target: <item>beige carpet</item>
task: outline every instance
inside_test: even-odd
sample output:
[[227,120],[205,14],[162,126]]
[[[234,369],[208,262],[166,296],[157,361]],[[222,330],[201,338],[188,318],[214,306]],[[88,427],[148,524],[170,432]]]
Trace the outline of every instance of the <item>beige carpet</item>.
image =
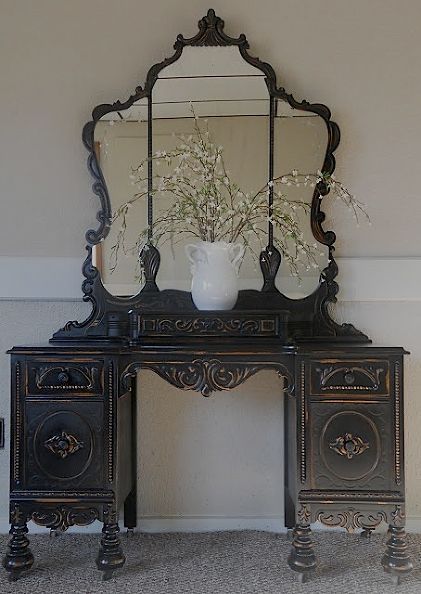
[[[421,594],[421,535],[408,535],[409,550],[414,564],[414,570],[398,588],[392,584],[389,576],[382,569],[379,562],[384,551],[385,535],[373,535],[369,541],[356,535],[334,532],[314,533],[315,547],[320,565],[311,580],[301,585],[285,563],[291,544],[285,535],[249,531],[199,534],[165,534],[155,535],[135,534],[131,539],[122,533],[122,541],[127,557],[126,566],[107,582],[103,582],[94,564],[100,536],[75,534],[70,531],[62,536],[50,539],[47,534],[30,536],[35,562],[33,569],[14,583],[9,583],[5,571],[1,571],[0,590],[1,594],[92,594],[97,593],[112,594],[123,593],[138,594],[279,594],[283,593],[308,594],[355,594],[376,593]],[[5,550],[8,536],[0,536],[2,555]]]

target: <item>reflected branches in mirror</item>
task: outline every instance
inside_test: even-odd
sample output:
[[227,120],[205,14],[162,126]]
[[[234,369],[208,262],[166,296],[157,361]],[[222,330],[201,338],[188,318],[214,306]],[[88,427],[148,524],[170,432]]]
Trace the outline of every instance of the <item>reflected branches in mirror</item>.
[[[191,106],[194,117],[194,127],[192,133],[187,136],[174,135],[177,142],[174,149],[169,151],[159,151],[151,157],[155,164],[152,186],[155,204],[170,195],[169,206],[156,217],[153,224],[152,243],[159,247],[169,241],[174,256],[174,247],[188,235],[204,242],[224,241],[231,244],[239,241],[257,257],[265,246],[267,222],[275,228],[274,243],[281,253],[291,275],[301,280],[301,274],[315,269],[320,276],[320,260],[325,254],[311,235],[307,238],[303,232],[302,213],[309,220],[310,202],[298,197],[309,191],[312,196],[321,184],[353,210],[356,217],[365,211],[362,206],[342,183],[329,174],[320,172],[302,173],[294,169],[290,172],[277,177],[257,190],[248,191],[233,180],[225,164],[223,146],[217,144],[209,132],[208,120],[199,120]],[[148,240],[148,228],[141,230],[134,245],[126,247],[125,234],[130,222],[129,212],[138,202],[143,203],[148,197],[148,160],[143,160],[131,174],[138,189],[133,198],[120,207],[115,216],[116,220],[121,219],[120,230],[115,248],[115,259],[120,251],[134,250],[141,251]],[[273,197],[272,205],[268,199],[269,191]],[[253,249],[256,241],[259,245],[259,250]]]
[[[139,262],[139,250],[135,247],[139,228],[144,229],[147,225],[148,216],[147,201],[137,206],[136,217],[137,221],[135,226],[124,229],[124,222],[121,218],[116,224],[116,215],[122,207],[130,201],[136,189],[132,172],[141,159],[147,159],[148,155],[147,104],[146,99],[141,99],[128,109],[110,112],[104,115],[96,124],[94,134],[96,155],[106,184],[111,205],[112,219],[109,233],[101,243],[95,246],[95,265],[100,269],[102,281],[107,290],[114,295],[132,295],[139,292],[142,286]],[[132,245],[134,249],[125,249],[128,244]],[[122,241],[124,235],[125,242]]]

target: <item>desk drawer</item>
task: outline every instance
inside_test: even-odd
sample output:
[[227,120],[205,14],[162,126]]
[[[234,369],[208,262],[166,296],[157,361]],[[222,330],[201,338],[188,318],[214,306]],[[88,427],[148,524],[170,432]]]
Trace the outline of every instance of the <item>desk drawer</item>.
[[389,360],[366,360],[363,362],[356,360],[345,360],[320,360],[311,362],[310,371],[310,395],[315,396],[348,395],[383,396],[389,396],[390,382]]
[[77,361],[55,360],[47,360],[32,360],[27,362],[27,394],[32,395],[42,395],[40,394],[59,396],[75,395],[83,396],[102,395],[104,383],[103,380],[103,365],[102,361],[84,360]]

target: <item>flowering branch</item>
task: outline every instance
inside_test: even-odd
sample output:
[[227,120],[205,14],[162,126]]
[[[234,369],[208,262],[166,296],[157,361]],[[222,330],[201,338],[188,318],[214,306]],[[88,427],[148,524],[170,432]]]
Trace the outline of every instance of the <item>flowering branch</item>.
[[[253,251],[252,240],[257,239],[261,246],[269,222],[279,231],[274,238],[274,242],[286,261],[293,275],[299,276],[302,265],[308,270],[312,267],[317,268],[318,244],[306,241],[300,226],[299,213],[309,213],[312,206],[303,200],[289,199],[285,192],[286,187],[324,187],[351,209],[357,222],[361,214],[370,220],[363,206],[349,191],[345,186],[332,175],[325,172],[309,173],[299,173],[297,169],[273,179],[255,193],[244,192],[230,177],[224,161],[223,148],[212,141],[206,119],[204,130],[199,124],[199,119],[195,116],[193,133],[187,136],[175,135],[179,142],[174,150],[156,152],[152,157],[155,167],[152,182],[152,193],[154,200],[168,195],[172,197],[171,205],[156,217],[153,224],[153,243],[158,244],[170,241],[172,246],[187,235],[209,242],[221,241],[235,242],[241,239],[247,248]],[[137,254],[147,242],[147,228],[141,231],[134,246],[127,247],[125,241],[129,209],[137,203],[144,203],[148,196],[146,167],[149,162],[146,158],[131,173],[132,184],[139,190],[114,213],[112,222],[120,221],[120,226],[115,243],[112,247],[110,267],[112,271],[116,268],[120,252]],[[269,206],[268,194],[273,193],[273,205]],[[159,166],[165,166],[165,174],[158,173]]]

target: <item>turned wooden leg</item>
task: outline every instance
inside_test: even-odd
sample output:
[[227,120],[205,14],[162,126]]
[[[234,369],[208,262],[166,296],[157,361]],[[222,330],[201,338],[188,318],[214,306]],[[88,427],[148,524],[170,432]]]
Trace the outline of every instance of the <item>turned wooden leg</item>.
[[288,560],[289,567],[294,571],[298,572],[299,580],[304,582],[309,572],[315,569],[317,563],[313,548],[313,542],[311,536],[311,532],[310,525],[306,524],[297,524],[294,529],[292,547]]
[[6,555],[3,561],[3,566],[9,572],[9,577],[10,581],[16,581],[23,571],[30,569],[32,567],[34,560],[31,550],[29,548],[29,540],[27,537],[28,530],[26,522],[19,521],[18,525],[13,523],[9,532],[11,536]]
[[389,527],[389,538],[386,547],[386,552],[382,559],[382,565],[385,571],[391,574],[395,584],[399,584],[402,577],[411,571],[413,567],[407,552],[406,536],[404,527],[399,527],[391,525]]
[[132,490],[127,497],[124,503],[124,526],[129,530],[127,531],[131,531],[136,528],[137,520],[137,498],[136,491]]
[[103,571],[103,579],[106,580],[112,578],[114,570],[121,568],[125,562],[125,557],[121,545],[119,537],[119,528],[116,517],[116,512],[108,509],[104,511],[104,526],[102,530],[102,534],[101,543],[96,563],[99,570]]

